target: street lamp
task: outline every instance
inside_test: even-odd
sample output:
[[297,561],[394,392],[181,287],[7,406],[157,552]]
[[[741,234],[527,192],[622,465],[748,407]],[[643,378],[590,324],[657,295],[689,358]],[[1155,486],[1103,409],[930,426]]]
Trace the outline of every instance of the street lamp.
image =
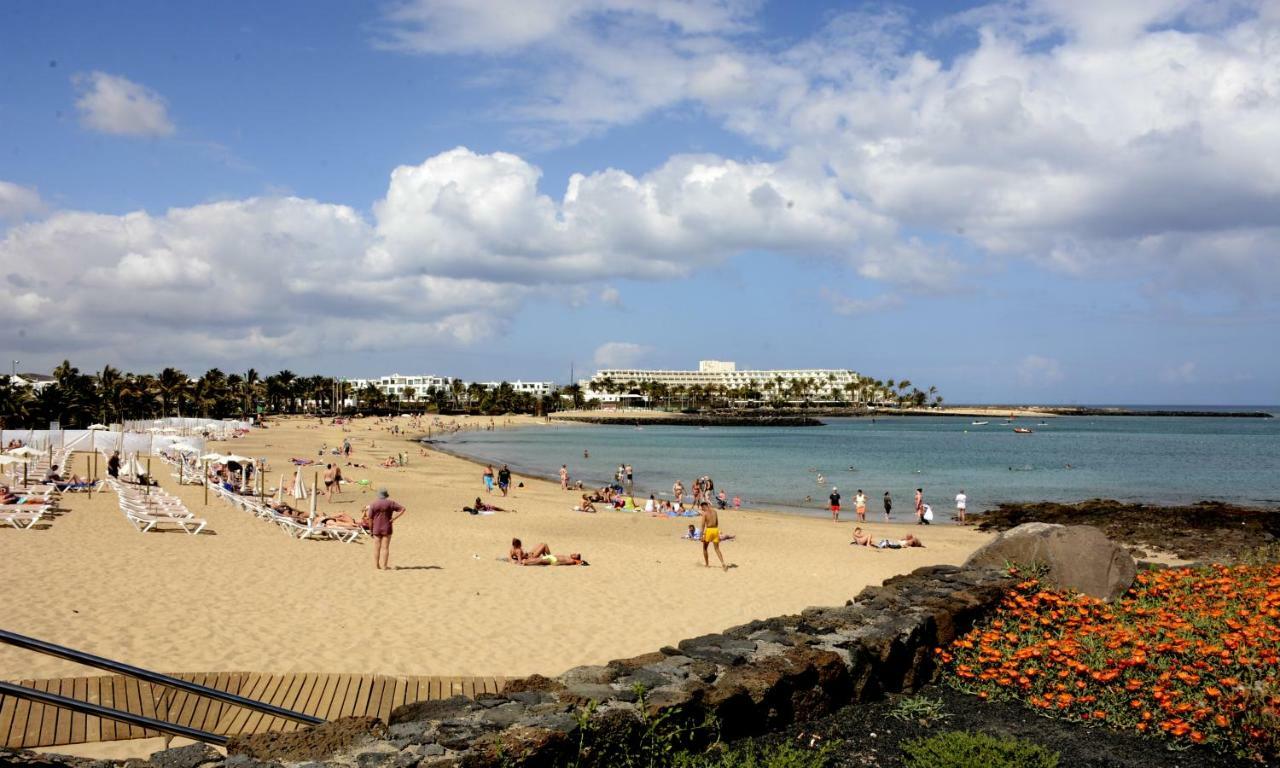
[[12,360],[12,375],[11,379],[16,377],[16,366],[21,362],[18,360]]

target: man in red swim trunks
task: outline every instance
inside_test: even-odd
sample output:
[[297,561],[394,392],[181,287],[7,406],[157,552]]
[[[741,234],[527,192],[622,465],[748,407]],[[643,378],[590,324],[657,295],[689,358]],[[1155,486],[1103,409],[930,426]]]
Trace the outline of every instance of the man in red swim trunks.
[[389,569],[389,546],[393,531],[393,523],[404,514],[406,508],[390,499],[388,491],[384,488],[378,491],[378,498],[366,508],[366,513],[371,525],[370,532],[374,540],[375,568],[385,570]]

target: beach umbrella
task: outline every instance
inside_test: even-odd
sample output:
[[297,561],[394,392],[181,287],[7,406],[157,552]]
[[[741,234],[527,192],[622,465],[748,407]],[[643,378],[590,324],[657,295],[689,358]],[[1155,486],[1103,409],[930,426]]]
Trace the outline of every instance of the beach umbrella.
[[318,493],[311,493],[309,515],[312,520],[317,516],[317,505]]
[[292,491],[292,496],[296,499],[303,499],[309,497],[309,491],[301,472],[301,466],[296,471]]
[[23,459],[15,456],[7,455],[0,455],[0,466],[7,465],[24,464],[27,462]]
[[274,502],[278,504],[283,502],[283,498],[285,477],[283,473],[280,473],[278,485],[274,498]]
[[130,453],[120,469],[123,474],[135,476],[135,478],[145,473],[144,469],[138,460],[136,453]]
[[93,424],[87,427],[88,430],[109,430],[110,428],[109,426],[102,424]]
[[217,463],[223,463],[227,459],[223,455],[216,453],[210,453],[199,457],[199,461],[205,461]]
[[177,443],[170,446],[170,449],[176,451],[183,453],[189,453],[198,451],[197,447],[184,443]]
[[224,461],[229,462],[233,461],[243,465],[244,464],[248,464],[253,462],[253,458],[232,454],[227,454],[222,457]]
[[37,456],[41,454],[41,451],[36,450],[27,446],[24,446],[8,451],[8,454],[25,458]]

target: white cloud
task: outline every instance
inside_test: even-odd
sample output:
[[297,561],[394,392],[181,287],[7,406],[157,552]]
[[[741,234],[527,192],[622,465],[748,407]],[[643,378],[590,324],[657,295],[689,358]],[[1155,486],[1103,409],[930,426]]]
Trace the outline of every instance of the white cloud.
[[593,361],[598,368],[630,368],[639,363],[645,356],[651,352],[651,348],[647,346],[629,342],[610,341],[600,345],[594,352]]
[[1062,381],[1064,377],[1058,360],[1037,354],[1032,354],[1024,357],[1017,365],[1017,373],[1019,381],[1023,386],[1032,387],[1051,385]]
[[13,183],[0,180],[0,220],[17,220],[43,212],[45,208],[44,203],[36,190]]
[[74,76],[73,82],[81,94],[76,102],[82,124],[89,129],[114,135],[154,137],[171,135],[176,130],[168,115],[165,100],[153,90],[121,76],[95,71],[85,75]]
[[900,307],[905,303],[903,297],[894,293],[887,293],[868,298],[854,298],[846,296],[838,292],[824,287],[820,291],[820,295],[831,305],[834,312],[841,315],[851,315],[872,314],[891,311]]

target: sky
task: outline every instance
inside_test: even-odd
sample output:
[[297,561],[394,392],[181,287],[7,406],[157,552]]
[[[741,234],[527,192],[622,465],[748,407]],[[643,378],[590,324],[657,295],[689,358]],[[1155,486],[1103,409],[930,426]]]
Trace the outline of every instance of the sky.
[[53,1],[0,4],[0,304],[9,354],[20,370],[46,372],[66,357],[82,369],[276,371],[361,377],[395,373],[564,382],[603,367],[693,368],[700,359],[732,360],[747,368],[841,368],[938,387],[948,402],[1280,404],[1280,3],[1239,0],[1036,0],[897,4],[746,0],[436,0],[90,4]]

